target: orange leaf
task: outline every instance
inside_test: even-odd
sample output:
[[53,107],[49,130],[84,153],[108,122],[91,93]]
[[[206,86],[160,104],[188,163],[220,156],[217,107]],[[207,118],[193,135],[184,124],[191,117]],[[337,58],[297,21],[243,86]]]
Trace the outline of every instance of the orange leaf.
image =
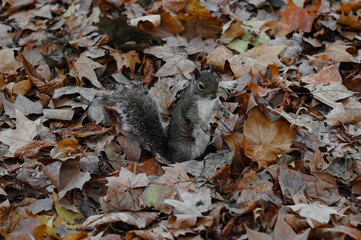
[[33,141],[26,145],[16,150],[16,151],[14,154],[14,156],[24,160],[24,158],[35,158],[35,157],[39,156],[39,152],[41,149],[53,146],[53,144],[47,142],[34,140]]
[[107,133],[113,130],[111,129],[113,128],[105,128],[95,124],[88,123],[85,126],[76,128],[61,128],[53,130],[52,131],[53,133],[57,133],[61,135],[63,134],[77,136],[75,137],[82,138],[83,138],[94,135],[99,135]]
[[281,16],[280,21],[270,21],[264,25],[274,30],[273,34],[277,36],[284,36],[292,32],[297,30],[301,30],[304,32],[310,32],[312,29],[313,22],[316,17],[316,13],[317,13],[321,6],[321,1],[319,0],[316,3],[313,9],[309,10],[297,7],[292,0],[289,0],[287,5],[284,11],[280,13]]

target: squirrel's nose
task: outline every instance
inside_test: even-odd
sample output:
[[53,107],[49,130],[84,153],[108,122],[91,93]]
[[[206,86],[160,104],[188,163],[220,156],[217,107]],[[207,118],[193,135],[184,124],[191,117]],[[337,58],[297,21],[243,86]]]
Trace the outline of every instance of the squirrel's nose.
[[216,98],[217,97],[216,94],[212,94],[214,95],[211,95],[212,100]]

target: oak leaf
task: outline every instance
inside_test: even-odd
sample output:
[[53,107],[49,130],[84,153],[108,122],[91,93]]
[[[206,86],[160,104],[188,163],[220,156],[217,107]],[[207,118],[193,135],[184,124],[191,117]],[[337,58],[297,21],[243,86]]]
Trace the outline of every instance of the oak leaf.
[[133,50],[126,53],[122,53],[122,51],[118,50],[114,50],[112,51],[111,51],[110,55],[113,56],[116,61],[117,65],[117,69],[119,72],[122,71],[123,68],[126,67],[130,69],[131,73],[134,73],[136,63],[141,63],[141,62],[137,53]]
[[94,69],[98,68],[103,67],[102,65],[86,57],[81,56],[74,62],[73,67],[74,65],[74,70],[76,70],[71,73],[72,76],[77,77],[78,77],[80,81],[83,77],[86,77],[94,86],[98,88],[102,88],[103,86],[102,85],[97,78],[96,73],[95,75]]

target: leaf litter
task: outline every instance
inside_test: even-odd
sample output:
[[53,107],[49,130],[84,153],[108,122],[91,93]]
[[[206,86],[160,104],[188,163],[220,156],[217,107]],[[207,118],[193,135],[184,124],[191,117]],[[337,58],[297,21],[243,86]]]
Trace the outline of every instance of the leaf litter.
[[[0,163],[0,235],[6,239],[280,239],[361,239],[361,130],[361,37],[361,4],[357,1],[257,1],[189,0],[129,1],[3,1],[0,13],[0,98],[1,102]],[[130,137],[111,114],[108,126],[91,123],[87,117],[87,105],[98,95],[123,89],[126,84],[145,85],[159,102],[165,127],[176,103],[196,68],[207,68],[212,64],[221,81],[220,93],[223,103],[232,113],[229,120],[218,114],[212,123],[212,141],[203,158],[170,165],[160,157],[153,157],[148,148]],[[235,91],[227,91],[236,84]],[[112,106],[106,106],[111,113]]]

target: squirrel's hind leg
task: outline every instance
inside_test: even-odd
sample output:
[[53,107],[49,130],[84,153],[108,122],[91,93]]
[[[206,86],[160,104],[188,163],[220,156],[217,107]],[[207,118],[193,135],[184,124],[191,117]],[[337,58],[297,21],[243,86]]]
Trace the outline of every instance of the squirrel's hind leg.
[[174,163],[177,162],[182,162],[190,160],[193,158],[192,151],[192,144],[189,142],[184,142],[180,143],[178,142],[175,144],[169,143],[169,155],[168,157],[170,161]]

